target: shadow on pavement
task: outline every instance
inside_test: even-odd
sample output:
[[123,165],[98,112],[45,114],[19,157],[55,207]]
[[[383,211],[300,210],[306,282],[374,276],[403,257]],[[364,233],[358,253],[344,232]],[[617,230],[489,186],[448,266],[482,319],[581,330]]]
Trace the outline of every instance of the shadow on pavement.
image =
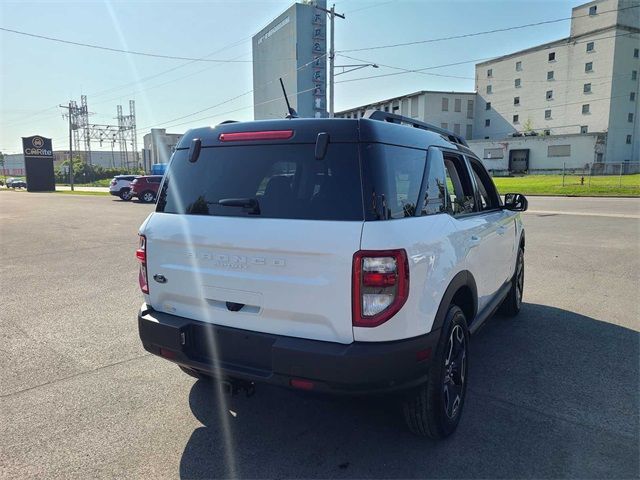
[[[514,319],[495,317],[472,340],[470,384],[465,410],[457,433],[441,443],[413,436],[405,428],[398,404],[384,399],[316,397],[268,386],[258,386],[255,397],[225,397],[225,410],[210,383],[197,381],[189,395],[190,408],[203,426],[193,432],[184,450],[180,465],[181,478],[224,478],[234,475],[245,478],[321,477],[364,478],[520,478],[524,477],[637,478],[639,471],[638,448],[639,417],[639,335],[634,331],[564,310],[536,304],[525,304],[520,315]],[[221,424],[221,412],[229,423],[228,436]]]

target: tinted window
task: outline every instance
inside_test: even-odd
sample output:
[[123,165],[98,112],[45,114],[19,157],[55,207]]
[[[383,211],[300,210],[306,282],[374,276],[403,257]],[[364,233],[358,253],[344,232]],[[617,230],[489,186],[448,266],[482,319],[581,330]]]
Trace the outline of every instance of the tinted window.
[[465,162],[462,158],[456,155],[447,155],[445,159],[447,190],[447,194],[449,198],[449,202],[447,202],[447,212],[454,216],[472,213],[476,210],[474,191]]
[[[329,144],[325,158],[320,161],[314,159],[315,145],[263,145],[203,148],[197,162],[189,163],[186,150],[176,151],[172,160],[159,196],[157,211],[171,213],[240,217],[251,216],[272,218],[334,220],[363,220],[361,185],[357,146],[353,144]],[[218,203],[221,199],[254,199],[258,201],[260,213],[241,206],[223,206]]]
[[415,216],[416,208],[424,173],[426,158],[426,152],[422,150],[382,144],[361,144],[361,148],[363,175],[363,192],[366,220],[381,220],[402,218]]
[[160,183],[162,179],[163,178],[159,176],[157,177],[150,177],[148,178],[148,182],[153,183]]
[[493,182],[491,178],[483,166],[476,161],[472,161],[470,162],[480,200],[480,210],[491,210],[499,207],[499,198]]
[[436,149],[430,149],[427,164],[427,168],[425,174],[424,197],[421,213],[421,215],[428,215],[442,213],[446,212],[446,176],[443,156],[441,151]]

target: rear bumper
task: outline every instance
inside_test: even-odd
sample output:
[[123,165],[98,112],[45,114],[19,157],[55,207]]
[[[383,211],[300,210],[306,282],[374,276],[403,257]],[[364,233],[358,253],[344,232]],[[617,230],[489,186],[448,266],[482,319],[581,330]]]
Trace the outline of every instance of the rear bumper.
[[313,384],[311,390],[321,392],[347,394],[385,393],[402,390],[416,386],[426,381],[430,360],[426,352],[431,351],[431,357],[435,354],[439,331],[401,341],[375,343],[357,342],[348,345],[262,333],[214,325],[155,311],[144,304],[138,315],[139,335],[146,350],[176,363],[222,379],[233,378],[290,387],[292,379],[310,380]]

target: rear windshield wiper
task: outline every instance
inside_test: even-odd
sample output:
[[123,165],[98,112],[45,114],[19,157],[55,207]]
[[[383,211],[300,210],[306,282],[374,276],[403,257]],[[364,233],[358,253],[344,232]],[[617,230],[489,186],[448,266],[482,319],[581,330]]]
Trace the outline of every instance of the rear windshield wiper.
[[241,207],[247,209],[248,213],[258,215],[260,214],[260,208],[258,200],[254,198],[227,198],[225,199],[221,199],[216,203],[222,206],[237,207]]

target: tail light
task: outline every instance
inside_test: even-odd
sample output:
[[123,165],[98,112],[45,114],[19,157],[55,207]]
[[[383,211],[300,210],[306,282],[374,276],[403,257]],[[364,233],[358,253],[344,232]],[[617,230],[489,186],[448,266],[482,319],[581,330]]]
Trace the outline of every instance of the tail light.
[[110,184],[111,186],[115,186],[117,183],[118,182],[114,179],[113,179]]
[[398,250],[374,251],[359,251],[355,253],[353,261],[352,316],[353,325],[359,327],[375,327],[387,321],[400,310],[408,298],[409,288],[409,272],[407,256],[405,249]]
[[146,243],[146,237],[143,235],[139,235],[139,247],[136,251],[136,259],[140,262],[139,275],[139,284],[142,292],[148,295],[149,291],[148,278],[147,274]]

